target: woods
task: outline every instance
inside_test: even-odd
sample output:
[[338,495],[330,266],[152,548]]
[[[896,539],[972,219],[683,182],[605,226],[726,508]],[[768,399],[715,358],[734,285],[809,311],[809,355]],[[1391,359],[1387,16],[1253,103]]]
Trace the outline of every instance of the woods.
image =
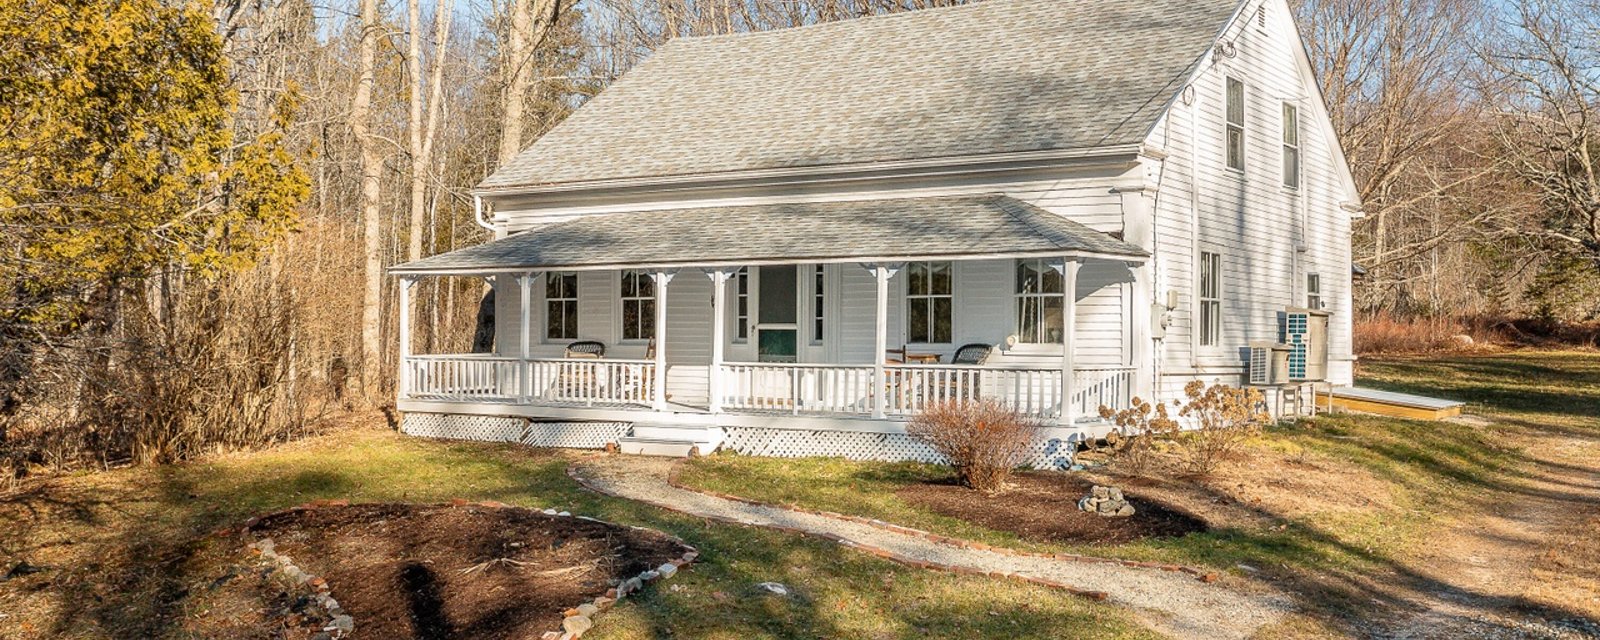
[[[477,223],[470,188],[658,47],[676,37],[769,29],[952,4],[944,0],[344,0],[92,1],[20,0],[0,8],[0,336],[0,475],[91,463],[179,460],[215,449],[254,446],[294,437],[325,412],[390,404],[394,385],[397,282],[382,273],[389,265],[483,242],[493,234]],[[1356,222],[1357,311],[1397,318],[1535,318],[1550,323],[1593,321],[1600,306],[1600,1],[1526,0],[1508,4],[1457,0],[1307,0],[1296,5],[1299,24],[1366,206]],[[468,351],[485,284],[463,279],[429,279],[414,289],[418,348]]]

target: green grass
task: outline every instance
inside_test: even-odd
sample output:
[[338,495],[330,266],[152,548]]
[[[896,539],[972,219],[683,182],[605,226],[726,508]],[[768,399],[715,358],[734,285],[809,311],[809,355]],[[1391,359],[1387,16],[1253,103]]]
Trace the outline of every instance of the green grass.
[[[1527,352],[1488,356],[1363,362],[1360,384],[1469,401],[1469,411],[1494,420],[1489,427],[1450,422],[1427,422],[1356,415],[1333,415],[1271,429],[1251,445],[1250,457],[1286,477],[1295,474],[1297,463],[1363,470],[1361,491],[1379,491],[1384,499],[1367,508],[1320,508],[1311,500],[1292,514],[1266,507],[1242,506],[1256,517],[1231,526],[1181,538],[1092,547],[1022,541],[1011,534],[948,517],[896,498],[895,491],[907,485],[950,475],[946,468],[915,464],[859,463],[833,459],[780,460],[720,454],[692,462],[679,477],[686,484],[760,500],[868,516],[948,535],[1016,548],[1060,551],[1198,565],[1244,574],[1241,564],[1260,570],[1299,593],[1311,608],[1336,619],[1361,612],[1375,598],[1382,599],[1390,586],[1420,590],[1440,587],[1408,563],[1436,531],[1526,489],[1522,475],[1531,465],[1524,449],[1530,438],[1565,434],[1590,437],[1600,435],[1600,355],[1592,352]],[[1193,487],[1191,507],[1204,514],[1208,498],[1233,497],[1227,475]]]
[[[919,638],[1030,637],[1154,638],[1123,610],[1020,582],[923,571],[853,552],[820,540],[754,528],[714,524],[582,490],[563,473],[572,455],[514,446],[431,442],[369,428],[350,430],[261,453],[233,455],[201,464],[89,474],[57,480],[0,501],[0,557],[7,567],[22,558],[54,569],[26,580],[0,583],[0,637],[178,637],[178,621],[189,607],[204,606],[204,597],[188,598],[184,593],[217,577],[225,543],[196,537],[259,512],[324,498],[376,501],[438,502],[457,497],[555,509],[669,531],[702,550],[701,561],[676,578],[600,617],[593,639],[690,638]],[[786,600],[759,596],[753,585],[774,580],[790,586],[796,595]]]

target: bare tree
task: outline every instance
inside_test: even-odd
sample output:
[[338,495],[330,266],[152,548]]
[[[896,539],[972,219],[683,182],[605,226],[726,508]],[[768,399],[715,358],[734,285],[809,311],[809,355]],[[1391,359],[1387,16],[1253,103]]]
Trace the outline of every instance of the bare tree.
[[371,129],[373,88],[375,83],[377,47],[380,28],[377,0],[360,0],[360,28],[358,77],[349,112],[349,125],[358,143],[361,170],[360,187],[360,207],[363,227],[364,277],[361,324],[361,379],[364,392],[373,398],[377,394],[383,360],[381,337],[383,302],[383,233],[381,216],[381,177],[382,159],[379,154],[377,137]]
[[503,121],[498,156],[498,166],[507,163],[521,150],[525,128],[524,115],[528,93],[536,72],[535,56],[558,24],[565,6],[563,0],[512,0],[509,9],[509,24],[504,57],[506,82],[502,103]]

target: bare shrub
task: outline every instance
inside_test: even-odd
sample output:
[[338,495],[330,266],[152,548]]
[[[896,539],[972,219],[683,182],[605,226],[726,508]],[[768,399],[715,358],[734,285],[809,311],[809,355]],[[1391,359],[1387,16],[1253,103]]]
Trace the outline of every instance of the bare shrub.
[[1124,471],[1137,475],[1145,473],[1153,464],[1155,455],[1154,441],[1159,437],[1169,437],[1179,431],[1179,424],[1169,416],[1167,407],[1160,403],[1153,404],[1138,397],[1133,397],[1129,408],[1117,412],[1103,404],[1099,409],[1100,416],[1113,422],[1118,429],[1107,435],[1107,440],[1114,452],[1114,459]]
[[1197,380],[1186,384],[1185,391],[1188,400],[1179,411],[1180,416],[1194,419],[1195,427],[1177,439],[1183,449],[1185,466],[1188,471],[1200,475],[1210,475],[1223,460],[1236,457],[1246,441],[1271,422],[1262,393],[1255,389],[1239,388],[1224,384],[1207,385]]
[[911,421],[907,428],[909,434],[931,446],[948,460],[964,485],[977,490],[992,493],[1000,490],[1012,471],[1024,461],[1036,437],[1037,421],[1011,410],[995,400],[947,401],[934,404]]
[[[1466,345],[1455,336],[1471,335],[1467,327],[1452,319],[1436,317],[1403,318],[1392,314],[1380,312],[1371,314],[1364,314],[1357,318],[1353,328],[1353,339],[1356,352],[1362,354],[1420,354],[1450,351]],[[1474,337],[1474,343],[1479,341],[1481,334]]]

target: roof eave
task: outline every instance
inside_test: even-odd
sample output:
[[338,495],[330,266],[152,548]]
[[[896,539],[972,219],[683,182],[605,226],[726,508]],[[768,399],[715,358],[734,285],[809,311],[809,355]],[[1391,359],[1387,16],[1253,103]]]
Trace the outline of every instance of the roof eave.
[[769,259],[691,260],[655,263],[599,263],[587,265],[519,265],[473,268],[408,268],[403,264],[388,268],[387,273],[392,276],[485,276],[522,274],[547,271],[585,271],[642,270],[676,270],[683,269],[802,264],[848,264],[852,263],[873,264],[944,260],[948,261],[1035,258],[1039,257],[1093,259],[1127,263],[1136,265],[1145,263],[1149,257],[1148,252],[1137,255],[1088,250],[1058,249],[970,254],[919,254],[868,256],[842,256]]
[[1132,143],[1083,148],[993,153],[963,156],[909,159],[848,164],[823,165],[692,174],[634,177],[540,184],[475,187],[470,194],[483,197],[552,194],[602,190],[686,187],[703,184],[743,181],[747,182],[833,179],[887,172],[949,173],[984,172],[1005,169],[1014,165],[1034,163],[1072,163],[1086,161],[1101,161],[1121,157],[1136,158],[1141,152],[1143,141]]

